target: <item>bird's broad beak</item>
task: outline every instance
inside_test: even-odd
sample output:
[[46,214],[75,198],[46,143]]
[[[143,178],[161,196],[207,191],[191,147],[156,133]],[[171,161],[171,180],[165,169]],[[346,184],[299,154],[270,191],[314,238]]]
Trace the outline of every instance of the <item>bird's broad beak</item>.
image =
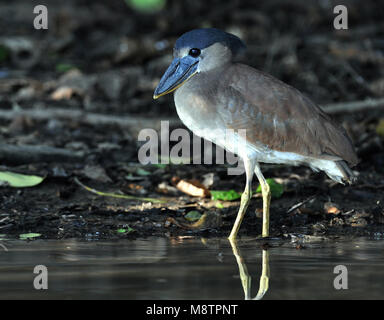
[[180,87],[185,82],[197,73],[197,65],[199,60],[189,56],[186,56],[182,58],[175,58],[162,77],[159,84],[154,92],[153,98],[156,99],[173,91]]

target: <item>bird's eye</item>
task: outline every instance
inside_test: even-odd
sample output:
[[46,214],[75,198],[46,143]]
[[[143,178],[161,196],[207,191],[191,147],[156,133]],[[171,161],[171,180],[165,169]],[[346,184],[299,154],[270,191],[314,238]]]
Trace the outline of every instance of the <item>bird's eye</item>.
[[200,49],[194,48],[192,48],[191,50],[190,48],[189,55],[195,58],[199,56],[201,52]]

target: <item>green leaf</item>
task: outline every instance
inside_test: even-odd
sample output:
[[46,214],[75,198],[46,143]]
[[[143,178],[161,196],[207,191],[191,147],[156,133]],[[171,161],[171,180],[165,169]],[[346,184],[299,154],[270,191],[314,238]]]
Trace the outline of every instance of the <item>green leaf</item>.
[[151,174],[152,173],[144,169],[140,168],[138,168],[136,172],[137,174],[142,176],[146,176]]
[[21,234],[20,233],[19,238],[23,240],[39,237],[42,235],[38,233],[27,233],[25,234]]
[[[283,185],[276,182],[272,179],[268,178],[270,179],[266,179],[267,182],[270,187],[272,197],[275,198],[280,198],[284,192],[284,188]],[[256,193],[261,193],[261,186],[260,184],[256,190]]]
[[219,200],[230,201],[239,199],[241,196],[241,194],[233,190],[225,191],[211,190],[211,199],[214,200]]
[[224,205],[219,201],[217,201],[215,205],[217,208],[222,209],[224,208]]
[[155,165],[155,167],[163,169],[167,167],[167,164],[157,163],[159,164],[153,164],[154,167]]
[[125,2],[136,10],[146,12],[151,12],[160,10],[165,6],[166,2],[166,0],[125,0]]
[[121,228],[116,231],[119,233],[129,233],[134,231],[136,230],[128,226],[127,228]]
[[0,171],[0,181],[2,181],[6,182],[12,187],[31,187],[39,184],[45,179],[42,177],[31,175],[25,175],[6,171],[2,171],[1,173]]
[[200,212],[196,211],[191,211],[189,212],[183,217],[189,221],[196,221],[200,219],[202,215]]
[[9,55],[9,51],[5,46],[1,45],[0,46],[0,62],[2,62],[7,59],[7,58]]
[[57,72],[64,73],[72,69],[77,68],[73,65],[68,63],[60,63],[56,65],[56,70]]

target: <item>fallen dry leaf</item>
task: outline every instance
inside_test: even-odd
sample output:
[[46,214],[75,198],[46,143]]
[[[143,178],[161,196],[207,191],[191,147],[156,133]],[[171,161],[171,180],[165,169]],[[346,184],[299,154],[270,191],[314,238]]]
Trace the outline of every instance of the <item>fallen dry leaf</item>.
[[331,202],[326,202],[324,205],[324,209],[326,212],[326,213],[330,214],[334,214],[336,215],[340,213],[341,212],[339,208],[338,209],[337,205]]
[[171,195],[179,195],[179,190],[176,188],[167,184],[166,182],[163,182],[159,184],[157,188],[157,192],[158,192]]
[[68,87],[59,87],[51,94],[51,98],[54,100],[67,100],[71,99],[74,94],[77,93],[78,95],[78,92],[72,88]]
[[176,188],[181,191],[189,195],[197,197],[205,197],[210,196],[210,194],[209,190],[204,187],[201,183],[195,180],[186,180],[180,179],[176,184]]

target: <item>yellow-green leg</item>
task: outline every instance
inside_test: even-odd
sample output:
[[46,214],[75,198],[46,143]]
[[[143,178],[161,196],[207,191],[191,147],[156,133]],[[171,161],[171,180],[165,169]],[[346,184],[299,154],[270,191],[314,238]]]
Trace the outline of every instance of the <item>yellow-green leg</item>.
[[270,210],[270,206],[271,194],[270,187],[264,177],[260,169],[260,165],[256,165],[255,169],[255,173],[258,179],[261,186],[263,201],[263,218],[262,233],[262,237],[268,237],[269,235],[269,226]]
[[269,286],[269,278],[270,274],[269,267],[269,254],[268,250],[263,250],[262,253],[262,272],[260,278],[259,290],[254,300],[258,300],[262,299],[265,294],[268,290]]
[[[236,259],[238,265],[241,282],[243,288],[245,300],[251,300],[251,277],[248,272],[248,270],[240,250],[237,245],[237,240],[229,240],[232,248],[233,253]],[[269,287],[269,277],[270,273],[269,264],[269,254],[268,250],[262,250],[262,268],[259,285],[259,289],[257,294],[253,300],[259,300],[263,298]]]
[[240,207],[233,227],[228,239],[232,240],[236,239],[238,231],[249,204],[252,195],[252,191],[251,189],[252,185],[253,173],[255,169],[256,163],[254,160],[248,159],[244,160],[244,164],[246,176],[246,186],[244,191],[241,197]]
[[237,241],[238,240],[234,239],[235,240],[229,239],[229,241],[231,245],[233,253],[236,259],[238,265],[241,282],[243,288],[245,300],[250,300],[251,298],[251,277],[248,272],[248,270],[241,253],[237,245]]

